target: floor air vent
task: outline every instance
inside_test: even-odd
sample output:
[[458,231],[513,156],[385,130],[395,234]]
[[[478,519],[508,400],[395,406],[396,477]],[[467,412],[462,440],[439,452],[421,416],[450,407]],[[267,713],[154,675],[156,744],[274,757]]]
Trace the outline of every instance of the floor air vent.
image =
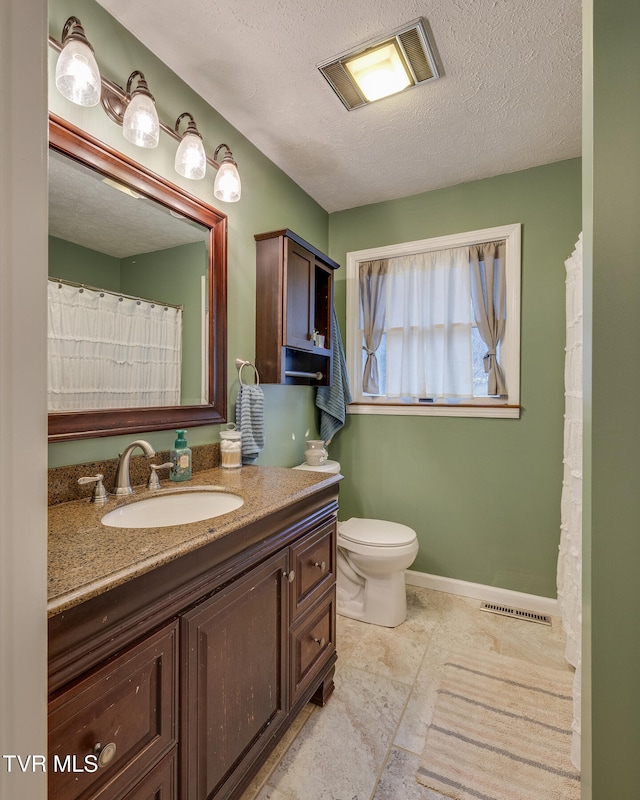
[[517,618],[549,626],[552,624],[550,616],[527,610],[483,601],[479,610],[515,618]]

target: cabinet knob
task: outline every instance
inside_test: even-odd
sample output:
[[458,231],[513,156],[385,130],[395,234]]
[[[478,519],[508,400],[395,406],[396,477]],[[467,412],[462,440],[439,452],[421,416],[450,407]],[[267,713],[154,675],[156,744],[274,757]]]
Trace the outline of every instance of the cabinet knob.
[[115,742],[109,742],[103,746],[99,743],[95,744],[93,748],[93,754],[98,756],[98,760],[97,762],[99,767],[103,767],[110,763],[115,756],[117,748]]
[[326,563],[327,562],[324,561],[320,562],[316,562],[314,563],[314,567],[319,568],[321,572],[325,572],[326,568]]
[[313,641],[321,648],[325,647],[326,642],[325,637],[320,637],[322,638],[314,638]]
[[295,573],[292,569],[290,572],[286,572],[286,571],[282,573],[283,577],[287,579],[289,583],[292,583],[295,579]]

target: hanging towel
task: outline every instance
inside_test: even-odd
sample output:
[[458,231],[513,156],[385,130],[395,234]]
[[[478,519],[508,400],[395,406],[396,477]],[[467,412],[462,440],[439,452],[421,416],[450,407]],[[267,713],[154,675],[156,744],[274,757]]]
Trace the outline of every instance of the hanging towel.
[[336,313],[333,307],[332,314],[332,334],[331,338],[332,362],[331,385],[318,387],[316,394],[316,405],[320,411],[320,436],[327,445],[336,433],[344,426],[346,417],[346,407],[352,400],[346,366],[346,360]]
[[258,384],[249,385],[241,384],[236,402],[236,427],[242,434],[242,464],[251,464],[255,462],[260,452],[264,447],[265,440],[264,417],[264,394],[262,389]]

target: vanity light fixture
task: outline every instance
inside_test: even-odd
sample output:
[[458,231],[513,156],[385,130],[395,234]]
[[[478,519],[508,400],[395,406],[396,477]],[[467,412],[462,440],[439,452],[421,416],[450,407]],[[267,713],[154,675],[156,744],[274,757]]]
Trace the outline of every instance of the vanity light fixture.
[[239,200],[241,196],[241,183],[237,165],[230,149],[227,144],[222,143],[216,149],[214,155],[214,161],[217,161],[218,155],[221,149],[225,148],[226,152],[220,165],[214,183],[214,196],[218,199],[227,202],[235,202]]
[[180,115],[176,121],[174,129],[179,136],[179,126],[183,118],[189,118],[189,123],[177,149],[175,159],[175,169],[178,174],[189,179],[196,180],[204,179],[206,172],[207,161],[201,134],[198,130],[193,116],[188,112]]
[[389,34],[370,41],[347,52],[319,64],[318,68],[348,110],[357,108],[416,85],[438,78],[439,74],[430,42],[422,19],[417,19]]
[[[158,146],[160,129],[179,142],[175,165],[176,173],[191,179],[200,179],[205,176],[207,163],[217,170],[214,186],[214,197],[225,202],[237,202],[241,195],[241,182],[236,162],[228,145],[222,144],[217,147],[213,158],[206,155],[201,135],[198,130],[193,116],[189,113],[184,113],[179,116],[174,126],[170,127],[158,118],[154,97],[149,90],[144,74],[137,70],[131,73],[125,89],[107,78],[101,76],[91,48],[78,17],[69,17],[63,29],[63,41],[59,42],[51,36],[47,37],[49,46],[60,54],[56,68],[56,86],[67,99],[82,105],[96,105],[99,101],[108,117],[123,128],[123,135],[129,141],[141,147],[150,148]],[[178,129],[184,117],[190,118],[186,131],[181,135]],[[64,66],[70,54],[74,63],[72,70]],[[95,84],[99,88],[91,94],[86,87]],[[73,74],[83,76],[82,81],[74,83]],[[224,149],[225,153],[221,163],[217,161],[218,154]],[[80,50],[82,58],[74,54],[78,49],[77,45],[81,45]],[[95,66],[95,70],[87,68],[91,61]],[[137,78],[137,86],[132,87]]]
[[78,105],[89,107],[97,105],[100,101],[101,93],[101,77],[95,57],[93,48],[86,37],[84,30],[78,17],[72,16],[67,19],[62,32],[62,48],[56,64],[55,81],[56,86],[63,96]]
[[[154,98],[149,89],[143,73],[136,69],[128,78],[126,89],[129,100],[124,113],[123,122],[123,137],[139,147],[152,148],[158,147],[160,127]],[[132,91],[133,81],[138,78],[137,86]]]

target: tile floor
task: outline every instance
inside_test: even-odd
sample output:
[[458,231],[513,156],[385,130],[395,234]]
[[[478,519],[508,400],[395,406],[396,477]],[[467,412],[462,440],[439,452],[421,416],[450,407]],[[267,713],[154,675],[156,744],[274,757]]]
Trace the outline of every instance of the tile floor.
[[440,795],[418,784],[415,777],[431,718],[439,676],[451,646],[461,645],[496,652],[542,665],[569,670],[563,657],[564,637],[559,620],[554,618],[552,627],[479,611],[481,602],[408,585],[408,616],[406,622],[392,630],[338,616],[337,633],[338,658],[334,694],[323,709],[308,705],[240,800],[443,800]]

